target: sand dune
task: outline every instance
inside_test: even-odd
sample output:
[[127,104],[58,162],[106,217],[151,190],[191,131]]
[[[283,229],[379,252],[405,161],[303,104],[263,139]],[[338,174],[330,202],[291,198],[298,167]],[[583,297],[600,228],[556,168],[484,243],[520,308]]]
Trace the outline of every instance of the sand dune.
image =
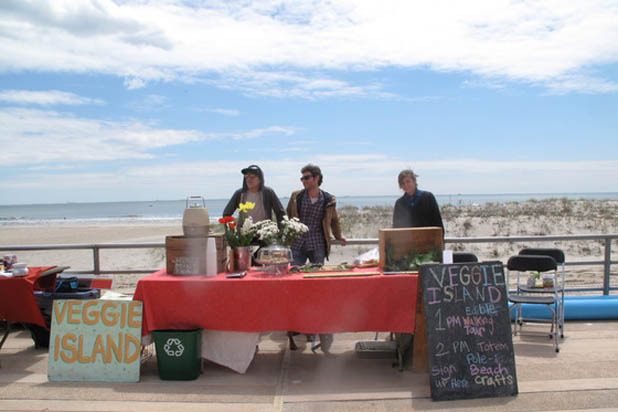
[[[618,233],[618,200],[583,200],[551,199],[547,200],[478,205],[443,206],[441,210],[445,224],[447,237],[465,237],[553,235]],[[26,245],[145,242],[165,242],[165,236],[182,234],[181,223],[179,219],[177,223],[85,224],[67,222],[41,225],[6,224],[0,225],[0,245]],[[498,260],[505,261],[523,247],[558,247],[564,250],[568,261],[580,261],[603,260],[605,244],[601,241],[580,241],[563,242],[455,244],[447,244],[447,248],[473,252],[482,260]],[[377,238],[379,228],[391,227],[392,207],[371,207],[359,208],[347,206],[339,209],[344,234],[348,239],[361,238]],[[156,269],[164,266],[165,254],[163,249],[126,249],[122,250],[105,250],[101,252],[102,270],[139,269]],[[21,261],[33,266],[54,265],[68,265],[74,270],[92,270],[92,251],[84,250],[59,250],[35,252],[14,252]],[[601,286],[603,270],[601,266],[576,266],[568,268],[569,285],[586,286]],[[367,246],[334,246],[330,263],[350,262],[361,253],[371,248]],[[117,290],[132,293],[139,275],[117,275]],[[618,277],[618,268],[614,266],[611,279]],[[618,241],[612,241],[614,256],[618,248]]]

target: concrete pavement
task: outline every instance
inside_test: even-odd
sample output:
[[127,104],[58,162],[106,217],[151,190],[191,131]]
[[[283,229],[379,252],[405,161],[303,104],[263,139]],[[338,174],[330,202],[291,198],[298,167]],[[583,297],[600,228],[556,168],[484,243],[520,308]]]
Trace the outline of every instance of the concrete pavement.
[[287,338],[282,331],[262,335],[258,353],[246,374],[241,375],[211,363],[205,363],[202,375],[196,381],[163,381],[158,378],[155,356],[142,365],[140,382],[119,384],[47,382],[47,351],[35,349],[27,330],[13,332],[0,352],[0,411],[187,411],[374,411],[421,410],[444,411],[484,411],[575,410],[598,411],[618,410],[618,321],[567,322],[560,353],[555,353],[548,337],[514,337],[519,393],[516,397],[436,402],[431,401],[427,373],[401,372],[391,367],[391,361],[383,359],[359,359],[354,352],[355,341],[373,339],[374,333],[336,334],[331,357],[312,353],[302,336],[298,336],[299,350],[291,353],[287,348]]

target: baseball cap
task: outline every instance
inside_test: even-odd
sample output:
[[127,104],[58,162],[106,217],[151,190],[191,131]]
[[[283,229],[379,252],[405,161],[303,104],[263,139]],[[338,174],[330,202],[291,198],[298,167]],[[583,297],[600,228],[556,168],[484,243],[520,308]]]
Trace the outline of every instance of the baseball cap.
[[241,170],[241,173],[244,174],[250,173],[258,175],[260,174],[260,168],[256,165],[251,165]]

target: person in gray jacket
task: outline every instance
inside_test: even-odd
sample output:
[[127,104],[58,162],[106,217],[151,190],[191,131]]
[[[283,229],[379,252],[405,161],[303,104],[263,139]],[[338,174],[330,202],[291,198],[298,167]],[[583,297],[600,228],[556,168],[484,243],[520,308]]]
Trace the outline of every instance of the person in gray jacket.
[[[234,193],[229,201],[223,211],[223,217],[232,216],[237,209],[240,203],[252,202],[255,203],[255,207],[248,211],[247,215],[252,217],[254,223],[264,220],[269,219],[280,223],[285,213],[285,211],[279,199],[274,190],[264,185],[264,176],[262,171],[258,165],[251,165],[241,170],[243,177],[243,186]],[[241,226],[244,217],[242,214],[239,218]]]

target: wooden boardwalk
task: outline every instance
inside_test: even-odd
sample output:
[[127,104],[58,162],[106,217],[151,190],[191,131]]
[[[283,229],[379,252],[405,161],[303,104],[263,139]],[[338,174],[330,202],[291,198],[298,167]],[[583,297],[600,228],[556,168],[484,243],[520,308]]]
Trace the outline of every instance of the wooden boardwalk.
[[299,337],[300,348],[295,352],[288,351],[286,335],[281,332],[264,334],[259,345],[259,352],[245,375],[240,375],[210,363],[205,363],[203,372],[198,380],[184,382],[162,381],[158,378],[155,358],[148,359],[142,366],[140,383],[128,384],[47,382],[47,351],[35,350],[27,331],[13,332],[0,352],[0,411],[184,411],[392,411],[405,410],[458,411],[557,411],[574,410],[601,411],[618,410],[618,321],[567,322],[560,353],[555,353],[548,337],[528,336],[514,338],[519,395],[514,397],[455,401],[433,402],[430,397],[427,374],[393,370],[389,360],[357,358],[354,349],[355,341],[373,339],[374,333],[336,334],[332,357],[312,353]]

